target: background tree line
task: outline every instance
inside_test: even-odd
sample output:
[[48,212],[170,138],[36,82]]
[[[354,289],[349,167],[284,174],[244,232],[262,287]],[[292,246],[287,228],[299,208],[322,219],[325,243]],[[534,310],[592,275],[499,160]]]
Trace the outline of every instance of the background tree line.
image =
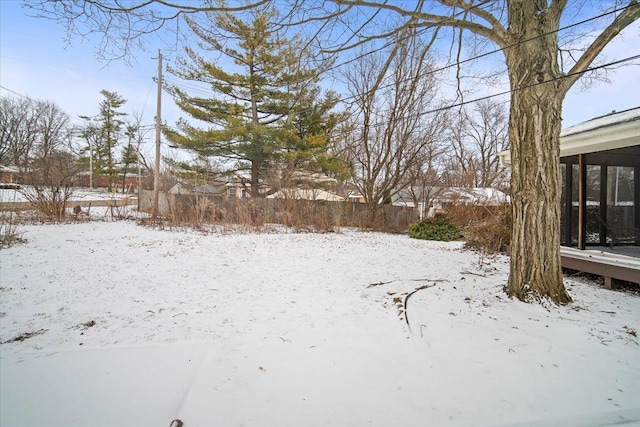
[[107,186],[115,188],[119,177],[125,178],[139,164],[149,170],[143,155],[139,155],[141,144],[146,140],[146,129],[135,114],[132,120],[125,120],[126,114],[120,110],[126,101],[117,93],[103,90],[98,114],[91,116],[82,116],[85,125],[72,124],[70,117],[53,102],[20,97],[0,97],[0,164],[17,168],[22,182],[31,186],[51,189],[70,188],[81,182],[83,174],[95,177],[96,182],[101,178],[106,180]]

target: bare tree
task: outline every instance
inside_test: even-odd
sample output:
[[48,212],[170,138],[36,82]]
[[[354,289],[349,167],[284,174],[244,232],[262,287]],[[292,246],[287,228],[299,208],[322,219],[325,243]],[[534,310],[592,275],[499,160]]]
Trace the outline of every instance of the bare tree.
[[243,2],[233,2],[229,5],[221,0],[206,0],[195,3],[190,3],[179,0],[133,0],[129,1],[113,0],[23,0],[24,7],[36,16],[52,19],[64,26],[66,31],[66,43],[71,44],[75,35],[84,38],[97,33],[101,38],[97,50],[98,58],[107,61],[122,59],[129,61],[137,50],[144,50],[147,36],[161,32],[166,34],[167,48],[175,48],[186,26],[183,21],[184,17],[206,12],[216,12],[223,11],[236,12],[252,9],[269,3],[271,0],[258,0]]
[[21,192],[37,210],[49,217],[59,220],[64,217],[66,202],[72,193],[75,176],[77,172],[75,157],[70,150],[70,128],[68,115],[54,103],[49,101],[39,101],[26,99],[7,101],[3,99],[2,133],[8,147],[9,159],[19,167],[29,186],[22,187]]
[[466,135],[468,122],[466,121],[464,112],[461,112],[458,119],[451,122],[448,127],[447,132],[449,139],[449,144],[450,150],[449,155],[445,162],[446,167],[445,180],[446,185],[450,187],[473,187],[475,182],[474,176],[476,159],[472,146],[468,145]]
[[[411,170],[423,164],[430,146],[435,143],[443,123],[443,113],[422,114],[436,105],[436,79],[432,71],[432,63],[426,55],[426,47],[418,38],[407,39],[395,52],[383,52],[366,56],[353,64],[344,75],[353,100],[356,120],[355,129],[350,133],[346,142],[345,159],[351,170],[352,178],[359,192],[363,195],[370,212],[374,215],[381,203],[385,202],[407,186]],[[395,55],[392,61],[387,60]]]
[[449,128],[450,142],[452,148],[450,166],[452,171],[451,175],[457,175],[456,186],[479,187],[490,187],[496,184],[503,184],[498,182],[504,175],[502,168],[499,163],[498,152],[509,149],[508,138],[508,120],[506,112],[501,103],[489,99],[473,104],[473,108],[466,107],[460,110],[456,120],[450,122]]
[[35,157],[47,157],[67,146],[71,135],[71,129],[69,116],[54,103],[50,101],[41,101],[36,104],[36,110],[38,135]]
[[20,167],[24,173],[30,168],[32,163],[38,159],[45,159],[69,142],[70,134],[69,116],[52,101],[43,101],[26,98],[9,98],[1,97],[0,102],[0,164],[12,164]]
[[30,153],[35,145],[39,135],[37,107],[36,102],[28,98],[0,97],[0,164],[12,165],[20,167],[22,169],[27,166]]
[[442,160],[447,150],[446,144],[436,141],[427,147],[421,162],[416,162],[410,170],[407,179],[408,183],[406,190],[412,200],[414,206],[419,209],[419,217],[422,218],[428,215],[433,203],[434,198],[440,194],[443,190],[443,177],[445,170]]

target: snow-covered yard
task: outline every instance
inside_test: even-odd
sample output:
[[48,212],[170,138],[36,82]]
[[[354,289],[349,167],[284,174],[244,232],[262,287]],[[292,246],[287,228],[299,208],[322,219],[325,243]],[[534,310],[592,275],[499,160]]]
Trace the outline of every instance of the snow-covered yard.
[[[111,192],[104,189],[74,188],[70,200],[73,201],[88,201],[111,200],[115,200],[130,197],[136,197],[136,194],[125,194],[118,192]],[[24,194],[35,194],[33,187],[24,186],[20,189],[0,189],[0,202],[25,202],[29,200]]]
[[599,426],[619,423],[640,424],[640,346],[635,332],[640,326],[640,298],[637,294],[605,290],[590,282],[566,280],[575,302],[563,308],[508,300],[502,291],[508,272],[507,258],[488,259],[461,249],[461,244],[420,241],[403,236],[345,230],[330,234],[201,234],[191,231],[152,230],[127,221],[23,226],[25,243],[0,251],[0,426],[169,426],[173,419],[183,420],[184,427],[233,426],[472,426],[530,425]]

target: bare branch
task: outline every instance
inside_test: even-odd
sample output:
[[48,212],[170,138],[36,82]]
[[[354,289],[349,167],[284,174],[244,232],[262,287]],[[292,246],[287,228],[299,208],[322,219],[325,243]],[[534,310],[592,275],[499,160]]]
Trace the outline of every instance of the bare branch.
[[179,22],[181,17],[198,13],[219,11],[240,12],[257,8],[267,4],[273,0],[256,0],[230,6],[221,1],[209,0],[196,6],[184,2],[160,0],[128,1],[112,0],[22,0],[23,6],[35,16],[56,21],[64,26],[66,34],[65,40],[69,45],[75,37],[85,39],[93,35],[100,37],[97,50],[97,57],[102,60],[109,61],[120,59],[131,60],[136,49],[144,49],[146,39],[164,29],[171,21],[176,23],[175,31],[180,31]]
[[573,67],[567,74],[567,78],[563,79],[562,84],[565,93],[569,90],[574,83],[581,77],[582,73],[587,70],[595,58],[600,54],[607,44],[625,28],[640,18],[640,3],[636,0],[632,0],[627,7],[621,14],[617,16],[611,24],[599,34],[597,38],[588,46],[586,50]]

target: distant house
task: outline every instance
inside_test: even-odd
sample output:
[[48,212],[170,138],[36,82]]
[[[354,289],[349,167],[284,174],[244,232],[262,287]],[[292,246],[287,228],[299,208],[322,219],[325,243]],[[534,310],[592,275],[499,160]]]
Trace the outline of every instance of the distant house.
[[[224,188],[224,192],[227,197],[244,198],[251,197],[251,190],[250,177],[237,175],[227,181],[223,184]],[[258,191],[260,195],[266,194],[269,188],[266,184],[260,183],[259,186]]]
[[365,197],[360,193],[359,192],[354,190],[355,191],[347,191],[345,197],[344,197],[347,202],[356,203],[365,203]]
[[270,195],[266,196],[266,198],[280,199],[303,200],[330,201],[344,201],[344,198],[336,194],[320,189],[307,189],[293,188],[291,189],[282,189]]
[[215,196],[222,196],[223,194],[222,190],[217,186],[209,184],[193,185],[181,182],[178,182],[169,189],[168,192],[170,194],[185,195],[192,195]]
[[337,180],[322,173],[313,173],[305,171],[294,171],[290,179],[291,183],[291,187],[316,188],[322,188],[327,190],[336,188]]
[[191,194],[204,195],[222,196],[222,191],[217,187],[213,185],[207,184],[202,184],[204,185],[199,185],[192,188],[191,190]]
[[509,196],[499,190],[492,188],[472,187],[474,188],[450,187],[433,187],[425,191],[415,191],[404,190],[395,195],[392,199],[392,205],[418,208],[420,218],[425,216],[429,217],[445,209],[447,206],[455,204],[487,206],[497,206],[509,202]]
[[0,180],[1,188],[16,188],[20,187],[15,183],[15,176],[20,172],[17,168],[10,166],[6,166],[0,165]]
[[167,193],[171,194],[186,195],[190,193],[191,186],[181,182],[178,182],[172,186],[167,192]]
[[[336,186],[337,180],[320,173],[314,173],[303,171],[295,171],[286,181],[286,185],[283,182],[279,183],[287,188],[284,193],[280,193],[276,198],[295,198],[290,189],[297,189],[306,188],[330,190]],[[240,174],[233,177],[226,182],[224,191],[226,196],[230,197],[243,198],[251,196],[251,190],[250,177],[245,175]],[[258,190],[259,195],[266,195],[272,188],[268,183],[260,182]],[[310,194],[302,192],[295,197],[308,199]]]

